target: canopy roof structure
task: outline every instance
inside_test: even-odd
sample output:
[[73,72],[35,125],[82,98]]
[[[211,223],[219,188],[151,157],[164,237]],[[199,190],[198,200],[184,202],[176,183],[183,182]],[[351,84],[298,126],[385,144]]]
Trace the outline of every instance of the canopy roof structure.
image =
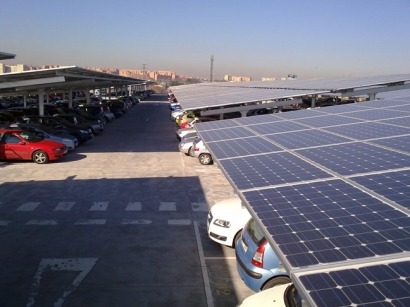
[[197,130],[216,162],[255,220],[261,225],[267,239],[289,274],[298,291],[310,306],[406,306],[410,299],[410,96],[397,98],[257,116],[201,123],[196,125]]
[[0,51],[0,60],[3,60],[14,59],[16,55],[14,54],[3,52]]
[[111,87],[119,87],[127,85],[144,84],[146,80],[137,79],[116,75],[90,70],[74,66],[59,67],[59,68],[36,70],[13,73],[0,74],[0,96],[13,96],[24,95],[32,93],[37,93],[39,89],[50,92],[57,92],[72,89],[79,89]]
[[[399,75],[392,75],[342,79],[331,79],[325,80],[321,79],[307,80],[288,80],[266,81],[236,82],[223,82],[205,83],[183,86],[170,87],[172,92],[184,110],[197,110],[213,108],[231,107],[243,104],[256,103],[263,101],[269,101],[300,98],[313,95],[332,94],[336,93],[342,96],[374,95],[381,92],[410,88],[410,74],[403,74]],[[288,104],[294,104],[290,100]]]

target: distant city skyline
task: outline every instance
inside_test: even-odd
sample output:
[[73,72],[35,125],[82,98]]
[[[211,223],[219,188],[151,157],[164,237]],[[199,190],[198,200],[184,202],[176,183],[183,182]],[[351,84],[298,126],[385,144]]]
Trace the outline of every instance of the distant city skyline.
[[42,0],[40,5],[37,1],[23,0],[2,0],[0,15],[0,27],[1,51],[16,54],[16,58],[6,62],[10,65],[24,63],[31,65],[48,65],[114,68],[134,70],[174,71],[181,75],[208,79],[210,75],[210,57],[213,56],[213,77],[222,81],[225,75],[248,76],[255,80],[272,77],[281,78],[293,73],[301,79],[320,78],[341,78],[388,74],[410,73],[410,22],[410,0],[396,0],[388,2],[384,0],[309,0],[282,1],[278,0],[228,0],[224,1],[212,0],[198,2],[185,0],[171,2],[166,0],[148,1],[119,0],[102,4],[95,0],[73,0],[69,2],[62,1]]

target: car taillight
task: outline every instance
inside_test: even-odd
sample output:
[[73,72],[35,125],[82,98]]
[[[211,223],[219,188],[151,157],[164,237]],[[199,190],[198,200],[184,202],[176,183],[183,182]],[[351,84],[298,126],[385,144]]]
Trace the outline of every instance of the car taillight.
[[252,264],[258,267],[263,268],[263,259],[265,250],[267,243],[266,239],[261,245],[260,244],[252,259]]

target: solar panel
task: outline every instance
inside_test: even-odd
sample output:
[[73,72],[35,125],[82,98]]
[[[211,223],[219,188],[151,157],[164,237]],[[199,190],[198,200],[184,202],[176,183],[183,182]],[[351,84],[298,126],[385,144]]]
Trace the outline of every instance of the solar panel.
[[303,275],[299,276],[301,286],[306,289],[305,293],[312,305],[321,306],[410,306],[410,260],[405,261],[391,261],[375,265],[366,265],[362,267],[347,268]]
[[334,115],[323,115],[325,116],[315,117],[310,117],[299,119],[298,118],[298,123],[309,126],[309,127],[314,128],[323,128],[332,126],[345,125],[355,123],[362,122],[361,120],[353,118],[348,118],[340,116]]
[[281,152],[277,153],[244,157],[242,158],[223,159],[219,160],[221,169],[226,172],[228,176],[240,190],[244,189],[259,188],[273,185],[282,184],[307,180],[311,180],[330,177],[330,175],[322,170],[310,164],[287,152]]
[[356,177],[350,178],[355,182],[371,190],[376,192],[377,194],[382,195],[392,201],[410,210],[410,170],[406,170],[402,171],[397,171]]
[[[400,101],[385,100],[373,105],[369,102],[322,108],[314,111],[306,110],[262,116],[258,119],[250,121],[245,118],[232,120],[236,126],[212,130],[199,131],[216,162],[239,195],[253,216],[263,228],[268,240],[299,290],[312,305],[323,306],[364,305],[391,305],[406,306],[409,301],[410,257],[410,130],[407,111],[410,101],[401,96]],[[400,271],[399,277],[386,280],[378,270]],[[356,278],[359,273],[366,277]],[[334,282],[327,281],[330,276]]]
[[208,143],[208,147],[221,159],[230,157],[231,158],[236,157],[253,155],[262,153],[273,152],[281,151],[281,148],[264,139],[251,137],[246,137],[248,138],[243,138],[231,140],[227,140],[222,142],[214,142]]
[[366,140],[387,137],[392,137],[400,135],[406,135],[410,133],[410,129],[403,127],[399,127],[378,122],[364,122],[360,123],[351,125],[345,125],[342,130],[338,127],[331,127],[327,128],[327,131],[342,135],[343,136],[358,140]]
[[299,150],[296,152],[307,158],[342,176],[364,173],[399,169],[410,166],[410,156],[383,148],[359,142],[328,146]]
[[296,149],[315,146],[319,146],[336,144],[350,141],[349,139],[342,137],[323,131],[316,131],[313,133],[309,130],[303,130],[301,131],[285,133],[279,133],[271,135],[266,135],[266,138],[282,146],[287,149]]
[[[341,180],[331,180],[323,182],[318,182],[245,192],[244,196],[270,234],[275,246],[279,249],[278,256],[282,256],[292,268],[296,268],[366,258],[375,258],[379,256],[397,253],[410,252],[410,224],[404,225],[404,221],[409,221],[408,215],[384,203],[376,198]],[[267,206],[277,215],[267,217],[263,214],[258,214],[258,208]]]

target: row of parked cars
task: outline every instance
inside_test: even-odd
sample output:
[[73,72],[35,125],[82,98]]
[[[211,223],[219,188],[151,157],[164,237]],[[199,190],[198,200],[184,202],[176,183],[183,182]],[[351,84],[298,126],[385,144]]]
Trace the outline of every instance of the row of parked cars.
[[[263,231],[242,203],[241,198],[237,197],[224,200],[213,205],[208,213],[207,222],[207,229],[208,237],[215,242],[235,249],[237,268],[240,277],[249,288],[257,293],[245,299],[240,306],[302,306],[302,301],[282,264],[267,240]],[[172,95],[170,101],[171,119],[180,127],[177,131],[177,137],[179,141],[179,151],[189,156],[197,157],[200,163],[205,165],[213,163],[211,155],[198,135],[195,126],[198,115],[193,112],[186,112],[180,106]],[[275,109],[267,111],[248,115],[249,116],[264,114],[275,113]]]
[[73,108],[69,108],[68,103],[63,101],[44,104],[44,115],[39,116],[39,104],[34,104],[29,107],[12,107],[0,110],[0,160],[31,160],[39,164],[61,159],[70,151],[74,150],[80,145],[90,140],[103,132],[107,124],[117,118],[124,116],[139,100],[129,97],[122,97],[105,102],[93,99],[92,103],[84,104],[77,100]]
[[194,111],[186,111],[182,109],[178,102],[175,101],[175,98],[169,98],[170,102],[171,119],[179,128],[176,133],[176,136],[179,142],[179,151],[185,154],[185,155],[197,158],[202,165],[208,165],[213,164],[213,160],[211,155],[209,151],[208,151],[200,137],[199,137],[195,128],[195,124],[205,122],[218,120],[216,118],[210,117],[202,117]]

